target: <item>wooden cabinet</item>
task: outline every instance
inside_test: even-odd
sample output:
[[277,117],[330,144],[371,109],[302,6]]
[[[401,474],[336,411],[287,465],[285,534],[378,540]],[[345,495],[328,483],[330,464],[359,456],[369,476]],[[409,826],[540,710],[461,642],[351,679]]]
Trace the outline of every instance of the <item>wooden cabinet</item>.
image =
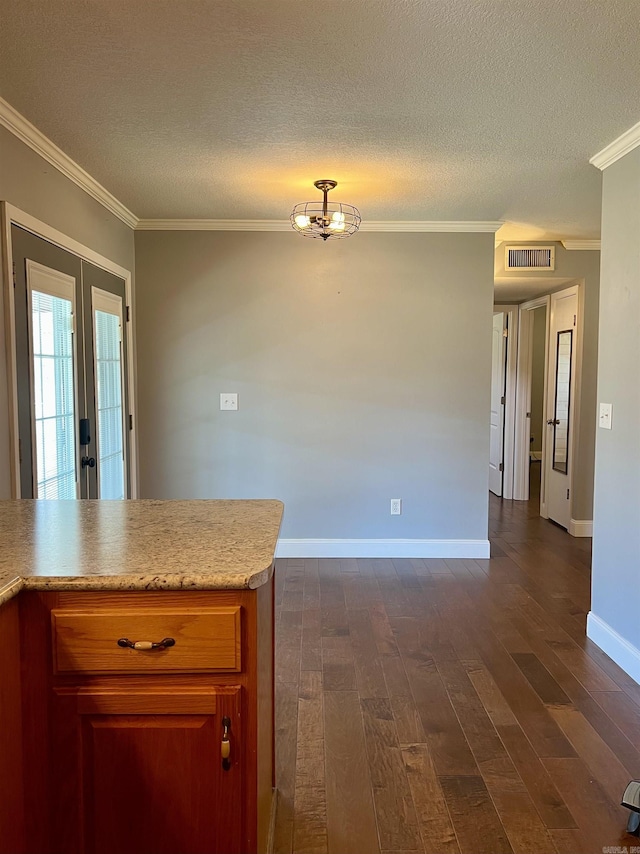
[[[55,832],[56,852],[98,854],[208,854],[212,852],[239,854],[243,851],[243,802],[241,752],[243,747],[240,687],[221,688],[160,685],[130,689],[128,685],[115,683],[107,687],[57,688],[54,708],[57,748],[53,770],[54,813],[58,818]],[[225,721],[228,725],[230,754],[229,761],[223,764],[221,749]]]
[[25,850],[22,778],[23,771],[21,747],[22,737],[20,657],[19,613],[18,601],[12,600],[0,608],[0,851],[12,854]]
[[[267,851],[273,800],[273,582],[255,590],[171,592],[20,593],[21,648],[23,653],[22,716],[25,722],[24,743],[25,801],[28,816],[26,851],[42,854],[262,854]],[[169,637],[176,643],[148,649]],[[117,643],[124,638],[139,649]],[[223,737],[229,740],[223,757]]]

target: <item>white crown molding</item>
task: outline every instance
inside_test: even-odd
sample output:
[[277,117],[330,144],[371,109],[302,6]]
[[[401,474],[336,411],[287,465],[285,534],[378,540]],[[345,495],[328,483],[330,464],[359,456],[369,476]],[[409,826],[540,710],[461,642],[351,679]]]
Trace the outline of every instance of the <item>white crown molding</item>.
[[0,124],[47,161],[117,217],[129,227],[135,228],[139,219],[106,189],[7,102],[0,97]]
[[459,539],[455,540],[425,539],[285,539],[280,538],[277,545],[276,557],[281,558],[446,558],[485,559],[490,558],[490,544],[488,540]]
[[140,219],[135,230],[157,231],[245,231],[294,232],[289,220],[242,220],[220,219]]
[[[135,230],[190,231],[238,231],[295,232],[288,220],[239,220],[205,219],[139,219]],[[494,233],[502,226],[503,222],[483,221],[364,221],[359,231],[396,233],[437,232]]]
[[601,170],[605,169],[634,149],[640,145],[640,121],[638,123],[626,131],[596,154],[588,162]]
[[600,251],[601,247],[601,241],[593,239],[564,239],[560,241],[566,250],[587,250]]
[[439,233],[443,232],[482,233],[494,233],[505,224],[500,221],[419,221],[363,221],[360,230],[372,232],[404,232],[413,233],[418,232],[422,233],[429,232]]

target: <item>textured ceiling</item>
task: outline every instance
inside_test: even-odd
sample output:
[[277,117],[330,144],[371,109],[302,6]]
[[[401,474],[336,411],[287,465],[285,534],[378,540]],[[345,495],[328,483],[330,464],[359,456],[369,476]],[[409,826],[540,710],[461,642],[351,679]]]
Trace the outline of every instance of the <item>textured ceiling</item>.
[[285,219],[293,203],[314,197],[313,179],[331,176],[341,183],[334,197],[356,204],[368,220],[509,220],[514,237],[598,237],[600,214],[600,175],[587,159],[640,119],[640,2],[636,0],[327,0],[136,0],[0,0],[0,94],[141,218]]

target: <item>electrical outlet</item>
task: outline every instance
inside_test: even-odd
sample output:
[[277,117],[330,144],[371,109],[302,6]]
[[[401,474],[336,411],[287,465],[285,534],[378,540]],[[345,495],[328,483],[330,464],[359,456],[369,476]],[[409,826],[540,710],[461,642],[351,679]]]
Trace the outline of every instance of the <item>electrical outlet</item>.
[[220,393],[220,410],[238,410],[238,393]]
[[612,404],[606,403],[600,403],[599,408],[599,424],[600,428],[608,429],[612,429]]
[[391,499],[390,506],[390,511],[391,515],[401,515],[402,509],[402,499],[398,498],[394,499]]

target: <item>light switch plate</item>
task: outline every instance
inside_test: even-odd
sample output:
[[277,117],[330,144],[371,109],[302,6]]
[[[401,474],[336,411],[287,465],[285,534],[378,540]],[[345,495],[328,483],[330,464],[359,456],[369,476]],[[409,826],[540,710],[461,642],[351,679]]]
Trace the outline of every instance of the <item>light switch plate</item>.
[[238,393],[220,393],[220,410],[238,410]]
[[606,429],[612,429],[612,404],[608,403],[599,403],[599,427]]

